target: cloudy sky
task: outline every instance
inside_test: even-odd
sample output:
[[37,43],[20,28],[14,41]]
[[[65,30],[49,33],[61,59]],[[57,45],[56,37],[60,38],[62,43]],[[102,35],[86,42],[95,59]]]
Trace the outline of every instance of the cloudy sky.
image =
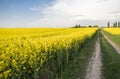
[[115,21],[119,20],[120,22],[120,0],[0,0],[0,27],[70,27],[76,24],[85,25],[94,25],[105,26],[108,21],[109,21],[112,23]]

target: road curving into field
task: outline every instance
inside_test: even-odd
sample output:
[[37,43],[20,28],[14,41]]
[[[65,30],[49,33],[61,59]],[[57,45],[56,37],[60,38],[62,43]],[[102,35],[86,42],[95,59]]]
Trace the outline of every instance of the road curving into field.
[[120,48],[111,40],[110,40],[108,36],[103,33],[103,31],[101,31],[101,32],[104,37],[108,42],[116,51],[116,52],[120,54]]
[[101,50],[100,43],[99,34],[95,45],[95,49],[93,53],[91,58],[90,58],[88,66],[86,71],[86,75],[84,79],[101,79],[101,74],[102,76],[101,69],[102,64],[101,59]]

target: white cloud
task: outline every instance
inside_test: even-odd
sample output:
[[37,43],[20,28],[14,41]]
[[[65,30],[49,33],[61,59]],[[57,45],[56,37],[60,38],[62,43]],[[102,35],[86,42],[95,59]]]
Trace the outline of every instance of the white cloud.
[[3,16],[0,17],[3,19],[0,19],[0,27],[34,27],[70,27],[76,24],[85,25],[92,25],[96,24],[101,25],[106,25],[107,23],[107,21],[113,22],[116,21],[120,21],[120,8],[119,10],[120,4],[120,0],[55,0],[52,2],[50,2],[46,4],[35,5],[30,7],[28,12],[32,12],[30,14],[26,12],[24,12],[25,14],[18,13],[18,14],[16,13],[12,15],[10,14]]
[[98,4],[100,2],[106,2],[110,0],[97,0]]
[[[85,25],[94,24],[105,25],[106,22],[110,20],[112,21],[117,19],[120,20],[120,18],[118,18],[120,15],[120,14],[116,13],[118,14],[111,15],[111,12],[115,11],[113,10],[118,11],[119,9],[120,1],[118,0],[56,0],[53,5],[47,6],[41,11],[43,15],[43,18],[38,19],[34,22],[31,22],[30,24],[32,27],[32,25],[37,26],[41,26],[45,27],[43,26],[57,27],[55,26],[62,27],[67,26],[69,27],[76,24],[80,24],[78,23]],[[31,8],[32,10],[36,10],[36,8]]]

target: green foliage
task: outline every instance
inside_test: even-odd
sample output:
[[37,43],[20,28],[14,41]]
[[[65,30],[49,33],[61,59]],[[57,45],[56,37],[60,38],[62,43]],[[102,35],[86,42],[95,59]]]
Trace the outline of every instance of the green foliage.
[[80,24],[78,25],[73,26],[73,28],[80,28],[81,27]]
[[[115,41],[115,45],[116,43],[119,47],[120,45],[120,35],[116,34],[112,34],[108,32],[104,31],[104,32],[114,43]],[[117,31],[117,30],[116,29],[116,31]]]
[[103,37],[102,35],[100,39],[101,39],[101,46],[102,58],[103,66],[102,67],[103,79],[120,79],[120,61],[119,63],[120,59],[120,56],[111,46]]
[[110,25],[110,22],[108,22],[107,26],[109,29]]
[[98,33],[97,33],[91,38],[86,40],[85,43],[84,42],[80,48],[82,50],[75,51],[77,52],[75,56],[74,54],[74,57],[72,58],[74,58],[72,62],[70,64],[65,70],[62,74],[62,79],[83,79],[84,77],[85,70],[86,68],[86,64],[89,59],[91,55],[94,50],[94,48],[92,47],[94,47],[97,36]]
[[93,26],[91,25],[87,26],[90,28]]

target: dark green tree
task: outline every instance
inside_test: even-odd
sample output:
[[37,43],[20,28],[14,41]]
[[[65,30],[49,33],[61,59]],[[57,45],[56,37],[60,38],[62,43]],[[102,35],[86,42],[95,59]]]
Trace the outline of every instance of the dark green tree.
[[117,22],[115,22],[114,24],[113,22],[113,27],[117,27]]
[[118,23],[118,27],[120,27],[120,20]]
[[94,25],[93,27],[98,27],[98,25]]
[[80,26],[76,25],[75,28],[78,28]]
[[78,27],[80,28],[81,27],[79,23]]
[[110,26],[110,22],[108,22],[107,25],[108,29]]
[[90,27],[92,27],[92,25],[87,26]]

